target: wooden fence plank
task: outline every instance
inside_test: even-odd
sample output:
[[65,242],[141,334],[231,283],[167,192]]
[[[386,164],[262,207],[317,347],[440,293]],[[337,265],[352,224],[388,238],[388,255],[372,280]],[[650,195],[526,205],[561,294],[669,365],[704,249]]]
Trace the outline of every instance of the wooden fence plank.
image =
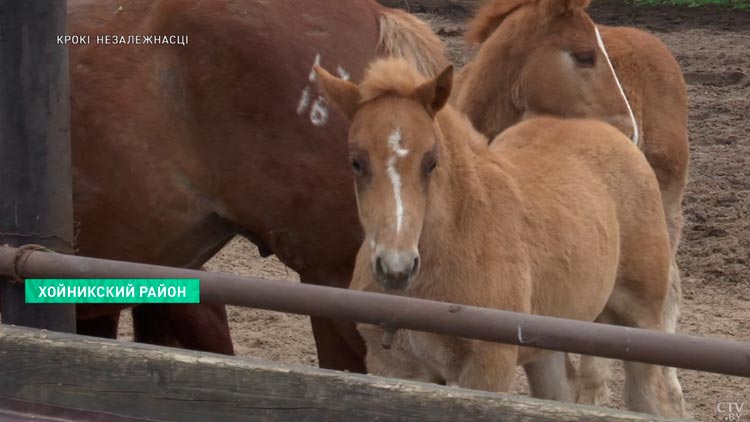
[[170,420],[229,421],[258,421],[399,420],[411,421],[440,420],[556,422],[627,421],[667,421],[652,416],[585,406],[557,403],[510,395],[496,394],[298,366],[285,366],[259,360],[239,358],[138,344],[126,343],[17,327],[0,326],[0,396],[21,399],[86,410],[106,412],[124,416]]
[[118,416],[109,413],[105,413],[77,410],[56,406],[19,400],[8,399],[0,397],[0,422],[76,422],[80,421],[91,422],[159,422],[152,419],[131,418]]

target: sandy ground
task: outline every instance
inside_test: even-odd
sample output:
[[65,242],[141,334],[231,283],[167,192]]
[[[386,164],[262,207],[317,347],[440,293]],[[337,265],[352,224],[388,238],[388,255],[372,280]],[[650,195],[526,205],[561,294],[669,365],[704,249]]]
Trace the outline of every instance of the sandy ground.
[[[598,23],[634,26],[649,30],[666,42],[679,60],[689,84],[691,160],[690,180],[685,201],[686,225],[679,255],[685,292],[680,325],[680,332],[708,336],[750,340],[750,276],[747,271],[750,246],[750,122],[750,13],[697,9],[630,8],[617,1],[599,1],[591,10]],[[315,349],[307,317],[230,307],[230,321],[237,354],[290,363],[316,364]],[[725,416],[716,412],[719,402],[745,402],[744,419],[750,420],[750,380],[692,371],[679,371],[691,416],[703,421],[722,420]],[[297,280],[297,275],[273,258],[260,259],[254,246],[237,238],[207,264],[207,270],[271,278]],[[459,9],[440,13],[417,13],[420,17],[430,22],[437,33],[445,40],[456,64],[463,64],[471,55],[461,38],[467,13]],[[622,377],[621,365],[617,362],[614,375],[612,406],[622,407],[620,396]],[[122,339],[131,339],[129,315],[122,322]],[[525,380],[520,375],[513,390],[523,395],[526,391]]]

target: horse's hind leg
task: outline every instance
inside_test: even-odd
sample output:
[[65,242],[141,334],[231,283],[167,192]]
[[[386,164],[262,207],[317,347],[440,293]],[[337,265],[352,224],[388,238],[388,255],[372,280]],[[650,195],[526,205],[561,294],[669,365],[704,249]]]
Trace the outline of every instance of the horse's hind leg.
[[586,404],[597,406],[602,406],[607,404],[609,400],[609,389],[608,384],[610,373],[610,359],[603,358],[585,355],[581,355],[580,358],[576,376],[576,383],[575,400],[577,403]]
[[[628,409],[663,416],[684,417],[684,402],[682,398],[682,392],[676,377],[670,380],[664,367],[647,364],[624,361],[625,375],[624,400]],[[653,305],[662,301],[647,300],[639,300],[639,294],[628,292],[623,288],[621,292],[615,293],[611,299],[607,309],[608,317],[617,324],[646,329],[659,330],[664,330],[663,315],[663,307]],[[677,389],[673,383],[677,382]]]
[[[679,269],[675,260],[673,257],[670,269],[670,284],[664,304],[663,311],[663,317],[664,331],[671,333],[676,333],[682,296],[681,283]],[[672,367],[662,367],[667,381],[670,385],[669,389],[671,401],[681,403],[681,407],[684,408],[684,400],[681,385],[677,376],[676,368]]]
[[528,382],[531,396],[537,398],[566,402],[573,402],[573,393],[571,385],[571,379],[576,368],[569,367],[569,358],[566,353],[560,352],[555,352],[546,356],[539,360],[525,364],[524,367]]
[[[682,293],[680,272],[676,259],[678,249],[684,224],[684,219],[682,207],[683,193],[686,182],[684,176],[656,171],[659,179],[671,250],[670,287],[665,299],[663,317],[665,331],[672,333],[676,332],[678,318],[682,300]],[[679,399],[682,400],[682,391],[677,377],[675,368],[665,367],[663,369],[672,387],[671,391],[679,394]]]
[[[609,401],[610,390],[608,384],[610,377],[610,373],[611,359],[604,358],[586,355],[581,355],[576,376],[576,403],[598,406],[606,405]],[[609,318],[606,312],[601,313],[594,322],[606,324],[613,324],[616,322]]]

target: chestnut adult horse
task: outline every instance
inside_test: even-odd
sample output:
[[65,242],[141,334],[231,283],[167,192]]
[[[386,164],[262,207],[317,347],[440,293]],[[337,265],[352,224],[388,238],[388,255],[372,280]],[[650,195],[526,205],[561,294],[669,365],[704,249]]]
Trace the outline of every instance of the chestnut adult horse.
[[[352,288],[476,306],[590,321],[597,319],[633,327],[664,330],[663,308],[669,285],[671,251],[658,183],[643,154],[618,129],[597,120],[536,117],[505,130],[491,146],[464,115],[446,103],[451,91],[452,67],[426,80],[406,60],[382,59],[373,63],[359,86],[316,67],[318,79],[329,100],[351,120],[348,142],[339,146],[349,153],[355,175],[355,191],[365,237],[356,260]],[[397,331],[399,350],[381,349],[382,327],[360,324],[367,346],[367,370],[393,376],[400,368],[405,376],[487,391],[509,391],[517,364],[532,365],[561,357],[560,353],[406,330]],[[660,367],[626,361],[625,401],[630,409],[665,416],[682,416],[681,390],[669,391],[674,387]],[[549,378],[538,392],[532,382],[532,394],[544,397]]]
[[[490,0],[476,13],[466,37],[479,45],[475,57],[460,72],[453,101],[457,107],[466,113],[475,127],[491,139],[506,128],[527,117],[544,114],[565,117],[591,117],[609,122],[630,136],[643,152],[657,176],[669,231],[673,258],[670,289],[665,310],[666,330],[675,332],[681,298],[681,285],[678,268],[674,259],[683,225],[682,201],[688,173],[689,153],[687,126],[687,95],[685,82],[680,67],[666,46],[655,36],[633,28],[597,26],[585,12],[590,0]],[[580,384],[579,401],[595,404],[606,402],[606,364],[601,360],[583,356],[578,377]],[[674,368],[666,368],[670,378],[678,385]]]
[[[376,56],[392,55],[406,57],[427,75],[447,64],[441,42],[424,24],[405,12],[384,8],[373,0],[311,0],[289,1],[234,0],[69,0],[69,34],[90,35],[91,44],[71,46],[70,55],[75,220],[80,224],[77,243],[81,255],[198,269],[236,234],[255,242],[264,257],[272,253],[301,276],[303,282],[347,288],[361,236],[346,154],[340,147],[346,136],[345,120],[332,113],[314,86],[313,65],[325,64],[346,78],[360,79],[365,65]],[[136,340],[225,353],[233,352],[223,304],[138,306],[134,310]],[[321,367],[363,372],[364,347],[353,324],[311,319]],[[117,332],[111,314],[120,310],[105,306],[79,306],[79,333],[112,336]],[[172,36],[173,42],[187,39],[186,45],[167,44],[161,36]]]

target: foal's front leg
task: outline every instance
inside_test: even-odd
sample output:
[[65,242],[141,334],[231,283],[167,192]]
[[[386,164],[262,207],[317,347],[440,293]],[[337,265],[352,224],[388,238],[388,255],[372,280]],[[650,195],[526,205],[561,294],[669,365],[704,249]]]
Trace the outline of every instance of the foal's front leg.
[[448,380],[448,385],[455,384],[460,387],[491,392],[508,392],[514,379],[518,356],[518,346],[504,345],[478,341],[471,341],[470,352],[465,355],[464,359],[458,360],[458,365],[455,369],[453,380]]
[[378,326],[369,324],[357,324],[357,329],[365,342],[367,350],[365,361],[367,373],[372,375],[425,382],[439,383],[441,381],[434,377],[430,376],[421,363],[414,354],[409,342],[407,330],[399,330],[394,333],[391,342],[390,349],[385,349],[382,345],[384,329]]
[[524,368],[529,386],[530,395],[535,398],[565,402],[570,402],[574,401],[572,382],[575,378],[575,369],[568,367],[569,363],[567,354],[563,352],[554,352],[533,362],[525,364]]

